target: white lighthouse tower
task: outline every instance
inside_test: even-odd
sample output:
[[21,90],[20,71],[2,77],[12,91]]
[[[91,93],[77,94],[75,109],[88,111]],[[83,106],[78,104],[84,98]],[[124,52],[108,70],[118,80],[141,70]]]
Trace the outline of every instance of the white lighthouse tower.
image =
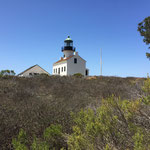
[[52,74],[55,75],[59,75],[64,76],[73,75],[77,73],[79,73],[85,76],[88,76],[89,72],[88,68],[87,70],[86,67],[86,61],[78,55],[78,52],[76,52],[76,48],[73,45],[73,39],[72,41],[69,35],[68,37],[64,42],[64,46],[62,47],[63,57],[61,57],[61,59],[53,64],[53,69]]

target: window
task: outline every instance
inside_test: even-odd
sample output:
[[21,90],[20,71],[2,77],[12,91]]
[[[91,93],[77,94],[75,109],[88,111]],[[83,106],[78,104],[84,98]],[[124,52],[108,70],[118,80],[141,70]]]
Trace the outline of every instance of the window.
[[39,73],[35,73],[33,72],[28,74],[31,76],[35,76],[40,74]]
[[63,72],[63,66],[61,71]]
[[39,75],[39,73],[34,73],[34,75]]
[[58,74],[60,74],[60,68],[58,68]]
[[77,58],[74,58],[74,63],[77,64]]
[[87,77],[88,75],[88,71],[87,69],[85,74],[86,74]]
[[57,73],[57,68],[56,70],[56,75]]
[[53,71],[55,74],[55,69]]
[[64,73],[66,71],[66,67],[64,67]]

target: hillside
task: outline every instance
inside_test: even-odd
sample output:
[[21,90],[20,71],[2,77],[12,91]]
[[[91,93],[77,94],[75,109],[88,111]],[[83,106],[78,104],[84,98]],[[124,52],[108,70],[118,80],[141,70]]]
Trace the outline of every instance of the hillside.
[[67,133],[71,132],[71,126],[72,122],[70,116],[70,111],[77,112],[82,108],[98,106],[100,103],[102,98],[110,97],[112,94],[123,99],[134,99],[138,98],[143,94],[141,88],[145,79],[137,78],[130,78],[108,77],[82,78],[73,77],[43,76],[38,77],[30,78],[6,77],[0,78],[0,139],[0,144],[2,149],[10,149],[12,137],[16,137],[21,127],[30,135],[36,134],[39,138],[46,127],[53,123],[59,123],[63,125],[63,129]]

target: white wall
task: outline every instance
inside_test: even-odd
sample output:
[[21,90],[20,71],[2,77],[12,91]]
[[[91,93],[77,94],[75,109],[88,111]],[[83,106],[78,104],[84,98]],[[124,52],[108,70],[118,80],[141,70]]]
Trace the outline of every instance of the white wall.
[[[68,69],[67,70],[67,75],[74,75],[76,73],[80,73],[85,76],[86,65],[86,61],[82,59],[79,55],[74,55],[73,57],[68,60],[67,61],[67,65]],[[77,58],[77,62],[75,65],[74,61],[74,58]]]
[[[69,75],[73,75],[77,73],[80,73],[85,76],[86,68],[86,61],[79,56],[77,52],[76,52],[74,56],[69,59],[65,61],[58,63],[54,64],[53,67],[52,74],[55,75],[59,75],[64,76]],[[74,58],[78,59],[77,60],[77,63],[74,63]],[[60,74],[58,74],[58,68],[60,68]],[[64,71],[64,67],[66,67],[66,71]],[[63,68],[63,73],[62,70],[62,66]],[[55,68],[55,72],[54,74],[54,70]],[[57,68],[57,72],[56,74],[56,70]]]
[[19,75],[20,76],[24,76],[25,77],[30,76],[30,73],[34,74],[35,73],[40,74],[45,73],[46,74],[50,74],[48,73],[40,67],[37,65],[32,68]]
[[63,51],[65,58],[66,58],[73,55],[74,51],[70,50],[65,50]]
[[[66,76],[67,74],[67,61],[63,62],[61,62],[53,65],[53,70],[52,71],[53,73],[51,74],[56,75]],[[58,68],[60,68],[60,74],[58,74]],[[64,67],[66,67],[66,70],[64,72]],[[63,70],[62,72],[62,68],[63,66]],[[54,70],[55,68],[55,72],[54,74]],[[57,72],[56,74],[56,70],[57,68]]]

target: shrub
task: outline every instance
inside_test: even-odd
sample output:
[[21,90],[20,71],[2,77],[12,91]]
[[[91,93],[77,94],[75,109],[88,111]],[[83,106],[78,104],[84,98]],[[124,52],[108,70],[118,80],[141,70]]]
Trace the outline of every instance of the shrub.
[[[51,124],[61,124],[63,128],[63,132],[68,134],[72,134],[72,128],[73,122],[69,112],[77,112],[88,107],[94,108],[100,106],[102,98],[107,98],[113,94],[118,97],[122,99],[127,99],[134,100],[142,96],[142,92],[141,88],[145,79],[138,79],[137,81],[135,78],[131,79],[115,77],[97,77],[94,79],[88,80],[85,78],[76,78],[71,76],[67,77],[67,76],[62,77],[58,76],[50,76],[48,77],[38,76],[34,78],[25,78],[6,76],[0,79],[0,148],[4,150],[11,149],[11,142],[13,137],[17,137],[20,128],[23,128],[29,138],[28,139],[30,146],[33,141],[34,135],[41,141],[43,141],[43,131]],[[131,84],[131,80],[136,80],[135,84]],[[62,144],[66,145],[65,141],[61,140]],[[146,126],[149,124],[145,124]]]
[[150,78],[148,76],[147,80],[145,80],[143,88],[143,91],[149,95],[150,95]]
[[145,104],[150,105],[150,79],[148,76],[146,81],[145,79],[144,86],[142,88],[145,93],[146,96],[143,96],[143,99],[142,99]]
[[81,73],[77,73],[72,76],[80,78],[84,77]]
[[30,143],[27,139],[27,137],[26,133],[22,128],[20,131],[18,137],[12,140],[12,144],[14,149],[17,150],[28,150],[30,148],[33,150],[41,150],[58,149],[63,148],[61,144],[62,144],[63,138],[62,133],[62,129],[61,125],[52,125],[54,124],[51,125],[47,128],[45,130],[43,134],[43,138],[42,139],[38,138],[35,136],[34,135],[33,141],[30,145]]
[[[123,101],[113,96],[111,97],[103,100],[101,106],[96,109],[96,111],[92,110],[93,109],[82,110],[78,113],[73,115],[74,120],[75,124],[73,127],[73,132],[72,134],[68,136],[68,146],[70,150],[80,150],[84,149],[89,150],[96,150],[100,148],[103,149],[126,149],[143,150],[147,150],[150,146],[150,127],[149,129],[150,121],[146,118],[150,117],[150,108],[139,100],[134,101],[124,100]],[[146,117],[144,113],[148,111],[149,116]],[[143,126],[143,124],[148,124],[148,126]],[[146,106],[148,108],[145,110]]]
[[21,129],[18,135],[18,137],[13,139],[12,142],[13,148],[16,150],[28,150],[27,147],[28,146],[24,146],[27,144],[27,139],[26,132],[22,129]]
[[[145,150],[150,149],[150,106],[148,102],[144,100],[143,97],[131,100],[132,99],[123,100],[120,98],[116,98],[114,95],[108,98],[102,99],[99,106],[94,106],[82,109],[78,112],[77,112],[79,108],[83,108],[83,101],[79,101],[82,106],[77,109],[71,114],[73,122],[69,120],[71,119],[68,115],[68,118],[64,118],[64,114],[65,114],[68,108],[72,108],[74,105],[79,103],[74,103],[73,97],[69,99],[72,105],[68,105],[62,108],[65,103],[58,100],[61,95],[60,89],[65,89],[62,85],[62,78],[58,77],[52,77],[51,80],[57,79],[59,84],[61,87],[56,87],[58,93],[56,94],[57,101],[51,101],[50,104],[51,106],[53,102],[53,107],[55,106],[54,112],[56,113],[55,118],[59,123],[62,118],[63,122],[63,128],[65,128],[65,122],[72,127],[72,130],[65,130],[65,132],[62,132],[62,127],[59,125],[51,125],[44,130],[43,136],[32,136],[35,134],[30,134],[33,138],[32,143],[29,138],[27,141],[26,134],[19,134],[24,136],[17,136],[20,137],[25,137],[25,141],[20,138],[16,138],[13,142],[17,148],[29,148],[33,150],[39,150],[58,149],[81,150],[99,150],[124,149]],[[105,85],[106,81],[111,84],[113,79],[113,83],[122,82],[122,79],[116,81],[114,77],[110,79],[111,78],[104,78],[102,77],[92,81],[88,80],[85,85],[89,82],[91,86],[98,82],[100,84]],[[38,112],[41,118],[48,114],[43,115],[42,113],[50,109],[45,106],[40,108],[41,104],[38,107]],[[67,79],[74,79],[73,83],[80,83],[79,85],[83,86],[84,79],[77,79],[70,77],[69,78],[65,77],[64,79],[66,84]],[[49,85],[46,79],[36,78],[36,84],[40,79],[45,85]],[[74,86],[70,86],[69,91],[74,93]],[[147,87],[148,80],[146,80],[144,85]],[[87,86],[82,87],[78,86],[76,87],[86,89]],[[67,145],[66,145],[64,137],[66,137]],[[131,86],[137,86],[137,83]],[[29,107],[27,100],[26,105]],[[128,83],[131,83],[132,78]],[[61,116],[57,117],[59,113]],[[33,125],[34,121],[30,124]],[[52,115],[51,118],[52,119],[54,115]],[[67,105],[69,102],[67,100]],[[102,81],[105,79],[105,82]],[[144,98],[147,98],[146,95]],[[97,89],[96,87],[94,91]],[[79,94],[76,96],[80,96]]]

